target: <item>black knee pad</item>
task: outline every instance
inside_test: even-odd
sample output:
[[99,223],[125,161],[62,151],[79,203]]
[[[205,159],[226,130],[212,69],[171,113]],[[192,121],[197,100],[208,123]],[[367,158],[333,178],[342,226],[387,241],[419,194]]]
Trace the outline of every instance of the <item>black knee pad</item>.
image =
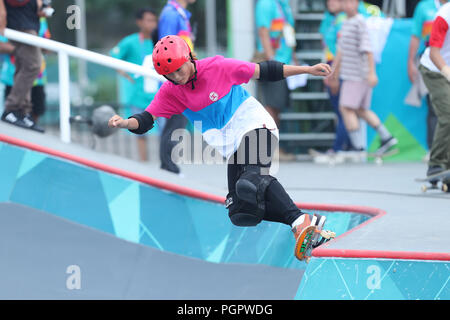
[[239,198],[257,207],[265,213],[265,193],[267,188],[276,178],[273,177],[267,174],[261,174],[261,167],[257,166],[247,166],[236,183],[236,193]]
[[264,216],[264,211],[260,210],[258,207],[246,202],[239,199],[236,193],[228,193],[225,204],[227,209],[229,210],[229,217],[232,223],[237,226],[246,227],[251,226],[255,226],[261,222]]

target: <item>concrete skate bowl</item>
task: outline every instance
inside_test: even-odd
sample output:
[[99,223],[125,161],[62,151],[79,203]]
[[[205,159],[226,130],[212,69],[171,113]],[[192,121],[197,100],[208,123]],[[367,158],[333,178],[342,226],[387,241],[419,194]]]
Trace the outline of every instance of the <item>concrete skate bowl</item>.
[[[288,226],[266,221],[253,228],[237,228],[230,223],[222,198],[138,175],[102,164],[101,157],[95,162],[30,143],[0,135],[0,299],[364,299],[391,299],[442,298],[449,297],[447,262],[390,258],[382,260],[377,256],[346,257],[356,253],[335,251],[325,245],[315,250],[310,264],[299,262],[293,256],[294,240]],[[374,208],[299,204],[307,212],[317,212],[327,215],[327,228],[335,230],[340,237],[383,216],[384,212]],[[423,276],[422,272],[432,273],[425,290],[416,290],[417,277]]]

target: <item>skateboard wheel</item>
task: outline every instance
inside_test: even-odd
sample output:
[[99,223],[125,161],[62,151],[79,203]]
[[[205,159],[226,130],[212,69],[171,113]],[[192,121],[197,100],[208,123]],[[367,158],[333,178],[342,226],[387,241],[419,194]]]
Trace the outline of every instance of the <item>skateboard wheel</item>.
[[423,185],[421,189],[423,190],[421,191],[425,193],[426,192],[427,192],[428,189],[427,186]]
[[329,230],[322,230],[320,233],[321,236],[326,239],[334,239],[336,236],[335,232],[333,232]]
[[442,186],[442,191],[445,192],[449,192],[449,188],[448,184],[445,184],[445,182]]

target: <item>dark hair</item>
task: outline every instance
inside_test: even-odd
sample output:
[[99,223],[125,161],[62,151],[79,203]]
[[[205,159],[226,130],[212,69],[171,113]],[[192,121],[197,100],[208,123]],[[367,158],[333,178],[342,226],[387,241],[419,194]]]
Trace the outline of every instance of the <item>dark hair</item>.
[[136,12],[135,16],[137,20],[142,20],[145,14],[145,13],[149,13],[155,15],[153,16],[157,16],[156,11],[149,7],[144,7],[146,8],[141,8]]

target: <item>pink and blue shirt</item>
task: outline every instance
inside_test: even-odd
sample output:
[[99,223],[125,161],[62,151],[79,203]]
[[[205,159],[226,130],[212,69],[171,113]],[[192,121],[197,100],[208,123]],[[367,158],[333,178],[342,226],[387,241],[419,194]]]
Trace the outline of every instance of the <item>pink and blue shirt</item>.
[[207,143],[218,149],[224,156],[229,157],[237,148],[243,135],[253,129],[267,127],[278,137],[278,130],[273,120],[261,104],[244,89],[240,85],[248,82],[253,77],[256,64],[227,58],[216,56],[196,61],[197,77],[194,90],[190,83],[183,85],[176,85],[168,81],[163,84],[154,99],[146,109],[151,115],[168,118],[175,114],[184,114],[203,135]]

